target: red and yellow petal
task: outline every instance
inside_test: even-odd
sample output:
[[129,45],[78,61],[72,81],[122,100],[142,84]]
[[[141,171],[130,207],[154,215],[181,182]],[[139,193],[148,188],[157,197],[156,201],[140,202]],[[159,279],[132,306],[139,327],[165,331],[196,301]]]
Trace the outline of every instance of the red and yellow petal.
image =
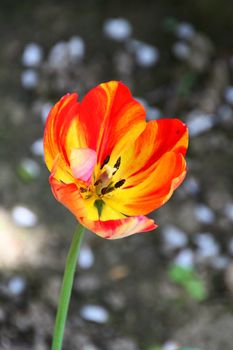
[[146,177],[142,176],[141,182],[137,182],[133,185],[129,185],[127,179],[123,186],[115,191],[112,196],[105,199],[107,205],[108,205],[120,212],[130,216],[142,214],[145,215],[164,204],[171,196],[173,192],[183,180],[186,174],[186,163],[182,154],[174,152],[166,152],[157,163],[155,167]]
[[99,164],[101,165],[107,156],[112,154],[113,150],[116,154],[120,154],[124,148],[130,140],[134,141],[146,127],[145,116],[145,111],[142,105],[132,98],[132,96],[128,88],[120,82],[112,81],[111,82],[100,84],[86,95],[80,105],[80,110],[79,119],[87,138],[87,144],[89,148],[96,150]]
[[52,169],[54,161],[59,152],[66,162],[64,151],[64,139],[71,122],[77,114],[78,105],[77,100],[77,94],[68,94],[63,97],[55,105],[51,110],[48,116],[45,128],[44,139],[44,149],[45,161],[48,168],[50,170]]
[[128,186],[136,185],[134,183],[139,183],[149,175],[154,169],[158,160],[167,152],[173,151],[185,155],[188,145],[188,131],[186,125],[177,119],[160,119],[162,120],[148,122],[146,127],[131,147],[127,147],[125,151],[121,156],[121,166],[116,175],[116,181],[123,178],[128,178]]
[[79,219],[82,224],[90,230],[103,238],[110,239],[117,239],[126,237],[140,232],[144,232],[148,231],[153,230],[157,227],[153,220],[141,215],[141,216],[123,218],[123,219],[103,221],[97,220],[99,221],[91,221],[84,218]]

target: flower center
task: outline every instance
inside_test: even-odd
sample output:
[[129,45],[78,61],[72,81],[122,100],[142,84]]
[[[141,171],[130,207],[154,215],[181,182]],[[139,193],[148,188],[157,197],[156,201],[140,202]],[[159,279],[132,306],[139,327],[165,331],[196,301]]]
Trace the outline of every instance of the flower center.
[[104,161],[101,167],[100,168],[101,172],[100,175],[96,181],[88,187],[80,187],[80,192],[85,200],[86,199],[90,198],[92,195],[96,195],[98,198],[102,199],[104,195],[108,194],[116,189],[121,187],[125,182],[127,180],[123,179],[122,179],[114,183],[114,175],[118,170],[120,166],[121,162],[121,157],[118,158],[114,166],[113,167],[108,165],[109,159],[110,161],[110,156],[107,156]]

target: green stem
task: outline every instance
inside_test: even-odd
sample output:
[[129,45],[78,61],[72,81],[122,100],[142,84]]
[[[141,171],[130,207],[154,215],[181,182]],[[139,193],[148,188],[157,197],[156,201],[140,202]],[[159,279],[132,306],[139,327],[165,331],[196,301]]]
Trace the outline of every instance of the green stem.
[[75,272],[77,264],[77,260],[83,236],[84,231],[84,227],[79,223],[73,237],[69,252],[67,257],[65,270],[64,274],[60,293],[54,330],[52,345],[52,350],[62,350],[62,344],[65,326],[68,310]]

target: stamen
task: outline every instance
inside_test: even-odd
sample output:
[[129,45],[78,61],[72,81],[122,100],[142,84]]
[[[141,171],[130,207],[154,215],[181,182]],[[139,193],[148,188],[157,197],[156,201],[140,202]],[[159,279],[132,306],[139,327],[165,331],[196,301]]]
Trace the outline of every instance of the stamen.
[[117,161],[114,166],[114,168],[116,168],[118,170],[120,166],[121,162],[121,158],[120,156],[117,160]]
[[115,188],[119,188],[120,187],[124,184],[126,180],[124,179],[123,179],[119,181],[114,185]]
[[103,195],[113,191],[114,189],[114,187],[106,187],[101,189],[101,194]]
[[109,162],[110,158],[110,155],[107,155],[103,163],[100,168],[101,170],[104,166],[105,165]]
[[80,187],[80,192],[83,193],[87,192],[87,189],[82,187]]
[[116,162],[114,166],[115,170],[116,169],[113,174],[114,175],[116,173],[120,166],[121,162],[121,157],[119,157]]
[[101,179],[98,179],[94,184],[94,186],[96,186],[101,183]]

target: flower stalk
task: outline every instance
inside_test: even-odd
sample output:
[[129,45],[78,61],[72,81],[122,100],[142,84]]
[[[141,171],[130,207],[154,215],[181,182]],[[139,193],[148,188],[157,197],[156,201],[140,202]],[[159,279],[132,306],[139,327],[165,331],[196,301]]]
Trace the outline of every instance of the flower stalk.
[[84,232],[84,227],[79,223],[74,234],[68,255],[67,257],[65,269],[60,293],[54,330],[51,350],[62,350],[62,345],[65,326],[68,310],[71,294],[75,272],[76,271],[77,261],[79,253]]

